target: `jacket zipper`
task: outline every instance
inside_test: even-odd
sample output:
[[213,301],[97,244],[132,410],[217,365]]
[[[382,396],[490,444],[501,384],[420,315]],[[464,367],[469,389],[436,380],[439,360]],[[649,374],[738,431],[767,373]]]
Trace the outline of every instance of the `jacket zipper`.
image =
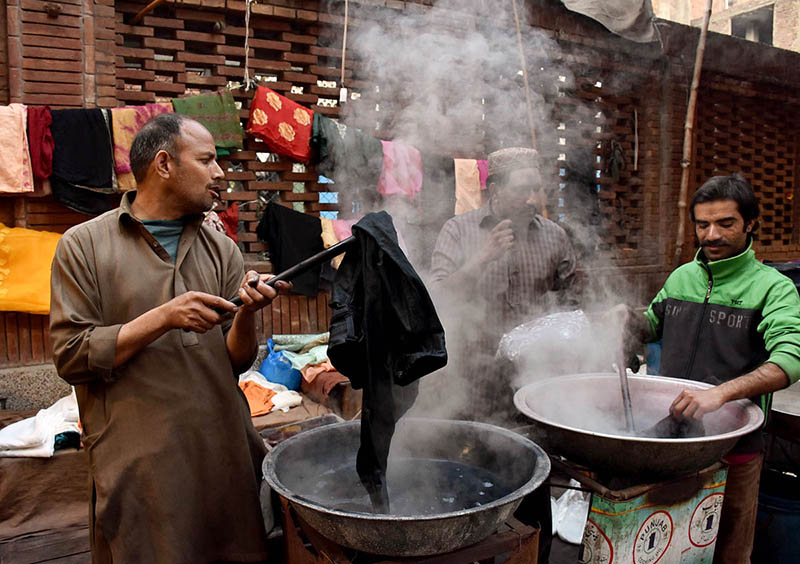
[[707,265],[703,264],[708,276],[707,290],[703,305],[702,313],[699,321],[694,340],[692,344],[692,349],[689,362],[687,365],[684,377],[686,379],[691,379],[690,376],[696,356],[698,345],[698,341],[703,322],[713,286],[713,277],[711,272]]

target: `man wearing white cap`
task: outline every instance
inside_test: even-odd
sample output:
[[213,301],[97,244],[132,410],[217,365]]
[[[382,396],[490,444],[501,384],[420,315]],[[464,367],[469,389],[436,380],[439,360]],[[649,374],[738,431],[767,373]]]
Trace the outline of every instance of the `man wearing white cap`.
[[[448,386],[459,386],[459,391],[451,389],[451,396],[467,393],[459,417],[507,423],[513,415],[513,392],[508,374],[499,369],[494,358],[498,343],[503,334],[519,324],[543,314],[555,306],[563,306],[569,300],[576,273],[576,255],[564,229],[541,215],[545,194],[536,151],[528,148],[506,148],[493,153],[488,156],[490,201],[485,207],[452,218],[445,223],[438,237],[432,258],[433,291],[443,308],[452,368],[447,378]],[[541,525],[539,562],[546,563],[549,556],[551,525],[548,488],[541,489],[525,499],[515,515],[522,522]],[[460,384],[453,379],[453,375],[464,379]]]
[[448,336],[450,343],[468,342],[469,352],[468,372],[476,375],[468,382],[473,388],[473,400],[468,407],[476,419],[496,419],[504,414],[497,411],[511,407],[511,389],[491,375],[482,376],[493,363],[500,336],[514,327],[566,302],[575,279],[576,255],[564,229],[541,215],[545,194],[536,151],[528,148],[507,148],[492,153],[488,156],[490,201],[485,207],[452,218],[446,222],[438,237],[432,258],[432,275],[435,291],[452,302],[446,310],[460,317],[459,327],[465,334]]

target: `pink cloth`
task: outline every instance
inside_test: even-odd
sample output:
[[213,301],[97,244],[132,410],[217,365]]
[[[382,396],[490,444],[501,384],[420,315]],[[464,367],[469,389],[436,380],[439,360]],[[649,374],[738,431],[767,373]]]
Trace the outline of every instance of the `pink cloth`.
[[0,129],[2,133],[0,139],[0,192],[13,193],[33,192],[34,188],[32,171],[26,130],[27,118],[26,106],[18,103],[14,103],[7,106],[0,106]]
[[480,160],[476,160],[478,169],[481,190],[487,190],[488,166],[488,160]]
[[417,149],[401,142],[382,140],[383,154],[383,166],[378,184],[378,192],[385,196],[398,194],[412,200],[416,198],[422,187],[423,176],[421,155]]
[[335,235],[338,241],[341,241],[352,235],[352,227],[358,220],[354,219],[352,220],[332,220],[332,224]]
[[173,111],[172,103],[156,103],[139,106],[130,106],[111,109],[112,132],[114,145],[114,154],[115,170],[118,175],[118,182],[120,191],[135,189],[136,185],[130,166],[130,157],[129,153],[134,137],[138,132],[152,117]]

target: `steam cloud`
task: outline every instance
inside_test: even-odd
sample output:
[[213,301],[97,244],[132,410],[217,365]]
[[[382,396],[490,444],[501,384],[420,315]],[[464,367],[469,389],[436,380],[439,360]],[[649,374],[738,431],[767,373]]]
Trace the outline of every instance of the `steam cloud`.
[[[427,154],[459,158],[482,158],[502,147],[531,146],[531,140],[518,43],[510,2],[491,2],[483,0],[441,1],[416,13],[378,11],[364,3],[351,3],[347,58],[356,61],[357,75],[352,91],[358,90],[361,98],[342,105],[342,121],[378,138],[399,140]],[[458,367],[470,363],[475,353],[465,346],[475,328],[486,322],[480,311],[471,307],[469,301],[447,299],[448,289],[434,288],[428,283],[445,327],[451,366],[422,380],[415,415],[447,418],[468,416],[473,384]],[[564,55],[559,45],[547,32],[522,24],[522,38],[529,76],[538,149],[544,161],[555,165],[542,170],[543,181],[557,198],[558,177],[558,125],[552,107],[561,90],[574,88],[575,78],[563,63]],[[522,369],[508,387],[508,394],[533,379],[589,369],[610,371],[619,345],[612,336],[621,334],[615,320],[595,321],[592,335],[577,341],[560,339],[558,326],[540,334],[539,342],[523,355]],[[424,279],[428,276],[429,258],[438,232],[447,217],[431,219],[431,207],[448,204],[429,194],[425,209],[404,200],[385,200],[377,205],[390,212],[412,261]],[[581,268],[605,266],[609,257],[598,252],[597,217],[594,196],[586,196],[583,216],[561,218],[582,257]],[[581,305],[590,314],[630,299],[630,291],[609,266],[603,273],[612,275],[613,286],[598,279],[588,281]],[[593,187],[595,159],[590,143],[587,151],[571,161],[576,177]],[[590,123],[597,109],[577,104],[571,118]],[[526,22],[524,2],[519,2],[521,20]],[[368,202],[360,211],[373,211]],[[338,191],[347,192],[348,186],[337,186]]]

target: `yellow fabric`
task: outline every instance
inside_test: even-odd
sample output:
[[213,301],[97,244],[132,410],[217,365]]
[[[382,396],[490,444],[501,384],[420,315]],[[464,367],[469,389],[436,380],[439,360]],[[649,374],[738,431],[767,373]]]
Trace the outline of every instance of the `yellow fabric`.
[[459,215],[480,208],[485,204],[483,191],[481,189],[479,171],[476,159],[454,159],[456,196],[455,215]]
[[[328,248],[338,243],[339,241],[333,226],[333,220],[326,218],[320,218],[322,231],[321,237],[322,237],[324,248]],[[339,255],[331,260],[332,267],[338,270],[338,269],[345,255]]]
[[0,223],[0,311],[12,311],[39,314],[50,314],[50,282],[51,266],[60,234],[20,228],[10,228]]

